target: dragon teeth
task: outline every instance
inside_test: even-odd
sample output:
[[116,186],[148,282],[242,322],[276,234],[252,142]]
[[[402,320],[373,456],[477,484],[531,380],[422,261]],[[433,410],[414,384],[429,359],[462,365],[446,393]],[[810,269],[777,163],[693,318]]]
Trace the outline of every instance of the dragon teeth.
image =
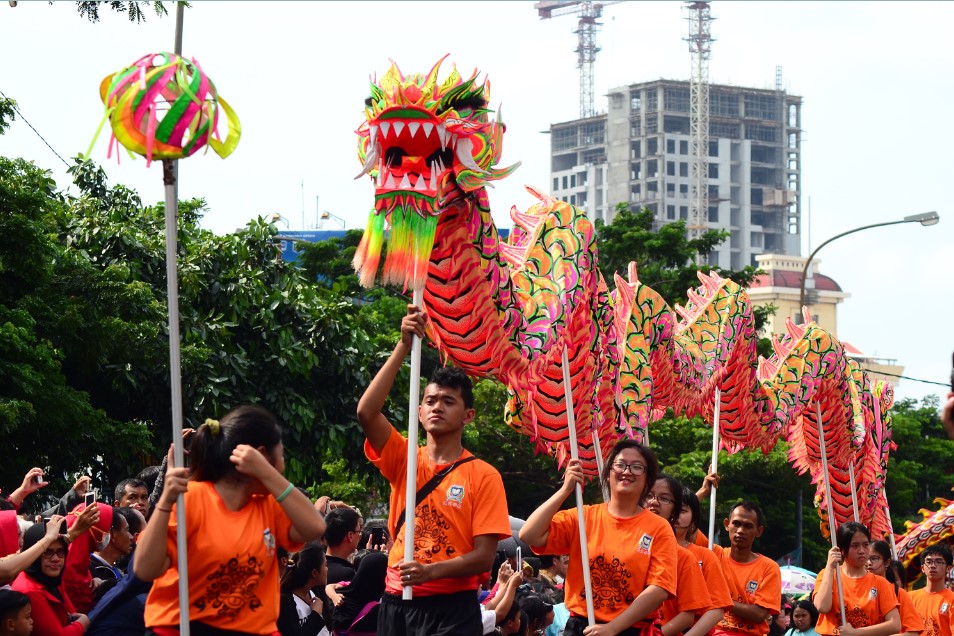
[[399,186],[398,185],[399,189],[406,190],[411,189],[411,185],[407,175],[406,173],[403,177]]
[[434,124],[430,123],[423,123],[422,125],[425,138],[429,138],[434,127]]
[[393,123],[393,128],[395,136],[399,136],[403,130],[405,126],[404,122],[397,121]]
[[419,176],[417,182],[413,188],[418,191],[422,191],[422,192],[427,190],[427,185],[425,181],[423,176]]
[[408,130],[412,139],[413,139],[417,132],[420,128],[420,123],[415,122],[411,122],[407,124]]
[[382,132],[382,137],[386,139],[389,135],[391,124],[388,122],[383,122],[379,125]]
[[388,189],[395,189],[396,186],[393,175],[389,171],[388,177],[383,188]]

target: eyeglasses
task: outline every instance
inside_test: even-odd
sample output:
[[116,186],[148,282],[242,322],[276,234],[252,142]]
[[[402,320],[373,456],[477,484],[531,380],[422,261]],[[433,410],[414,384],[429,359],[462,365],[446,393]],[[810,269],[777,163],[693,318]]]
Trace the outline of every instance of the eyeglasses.
[[874,563],[878,562],[883,561],[883,557],[879,555],[872,555],[867,557],[866,561],[869,562]]
[[62,559],[67,556],[67,550],[63,548],[57,549],[48,549],[41,554],[42,558],[50,559],[54,557],[58,557]]
[[924,561],[923,560],[923,565],[930,567],[936,566],[939,567],[946,567],[946,561],[942,559],[929,559]]
[[636,476],[643,475],[646,469],[645,465],[637,462],[629,464],[621,461],[612,463],[611,468],[618,474],[625,474],[627,471]]
[[645,499],[647,502],[651,501],[655,501],[661,504],[668,505],[672,505],[676,502],[671,496],[663,494],[658,496],[652,493],[646,495]]

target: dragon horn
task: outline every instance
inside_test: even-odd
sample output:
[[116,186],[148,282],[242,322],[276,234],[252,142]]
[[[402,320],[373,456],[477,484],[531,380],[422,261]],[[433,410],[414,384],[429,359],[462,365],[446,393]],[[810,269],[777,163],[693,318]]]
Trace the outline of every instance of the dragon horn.
[[438,74],[440,67],[443,62],[449,55],[449,52],[439,59],[428,74],[421,93],[428,94],[429,92],[432,98],[436,96],[437,82]]

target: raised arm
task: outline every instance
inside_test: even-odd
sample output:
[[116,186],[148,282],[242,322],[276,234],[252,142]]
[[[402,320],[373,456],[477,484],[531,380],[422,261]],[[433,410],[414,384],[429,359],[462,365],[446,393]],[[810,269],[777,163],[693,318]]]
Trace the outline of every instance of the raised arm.
[[391,355],[375,376],[359,401],[357,412],[358,420],[369,443],[376,453],[380,453],[391,434],[392,426],[382,412],[386,400],[404,360],[410,352],[413,334],[423,338],[425,333],[425,315],[417,305],[408,305],[408,312],[401,322],[401,336]]
[[[550,523],[565,501],[574,491],[576,484],[583,485],[583,472],[580,460],[571,459],[568,463],[564,477],[564,481],[559,490],[531,514],[519,532],[520,539],[532,546],[545,546],[548,540]],[[577,512],[582,515],[582,510]]]

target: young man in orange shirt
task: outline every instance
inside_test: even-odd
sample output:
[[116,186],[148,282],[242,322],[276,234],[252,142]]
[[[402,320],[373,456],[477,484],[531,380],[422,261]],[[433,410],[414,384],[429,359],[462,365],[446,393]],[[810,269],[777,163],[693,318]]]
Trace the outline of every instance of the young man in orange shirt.
[[729,518],[724,520],[724,526],[729,534],[731,545],[730,549],[718,548],[716,552],[733,601],[733,607],[726,610],[724,618],[710,633],[714,636],[763,636],[769,632],[768,617],[779,613],[781,593],[781,578],[779,566],[773,561],[753,551],[753,543],[764,531],[762,511],[756,504],[749,502],[740,502],[733,507]]
[[945,587],[945,583],[954,563],[954,558],[950,549],[945,544],[936,544],[925,549],[921,554],[922,570],[927,580],[926,587],[910,592],[909,596],[917,611],[924,621],[924,628],[923,636],[952,636],[951,621],[951,614],[954,609],[954,593]]
[[[417,451],[417,491],[438,477],[440,482],[428,495],[420,497],[415,510],[406,510],[407,439],[398,432],[382,413],[386,398],[410,348],[413,334],[424,338],[425,316],[417,306],[409,306],[401,325],[401,340],[366,390],[358,406],[358,419],[366,436],[365,454],[391,483],[389,530],[395,540],[390,552],[385,591],[379,610],[378,635],[403,636],[412,634],[478,636],[482,634],[482,620],[477,595],[479,577],[486,574],[493,564],[498,541],[511,535],[502,478],[493,467],[477,459],[462,446],[462,430],[474,417],[472,383],[460,369],[438,368],[427,385],[417,415],[426,434],[426,445]],[[400,523],[405,518],[414,525],[414,561],[403,561],[406,524]],[[413,599],[405,602],[401,595],[404,586],[412,585]]]

